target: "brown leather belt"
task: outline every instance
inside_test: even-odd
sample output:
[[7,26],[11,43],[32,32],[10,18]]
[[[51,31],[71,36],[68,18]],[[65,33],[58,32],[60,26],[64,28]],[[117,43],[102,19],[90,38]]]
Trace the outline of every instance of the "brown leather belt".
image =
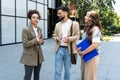
[[64,46],[60,45],[60,47],[64,48],[68,48],[68,46]]

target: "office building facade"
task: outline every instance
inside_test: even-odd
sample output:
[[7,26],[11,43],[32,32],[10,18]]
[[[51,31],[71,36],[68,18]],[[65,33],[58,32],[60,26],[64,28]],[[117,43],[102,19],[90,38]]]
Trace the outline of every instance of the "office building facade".
[[58,0],[9,0],[11,1],[5,0],[0,0],[0,6],[1,4],[0,9],[0,45],[13,44],[19,43],[23,40],[21,40],[22,29],[27,26],[28,26],[29,22],[29,21],[26,17],[27,12],[31,9],[36,9],[40,12],[41,16],[41,20],[39,21],[39,25],[38,25],[42,30],[43,38],[46,39],[48,38],[48,10],[49,12],[48,8],[52,9],[56,9],[56,1]]

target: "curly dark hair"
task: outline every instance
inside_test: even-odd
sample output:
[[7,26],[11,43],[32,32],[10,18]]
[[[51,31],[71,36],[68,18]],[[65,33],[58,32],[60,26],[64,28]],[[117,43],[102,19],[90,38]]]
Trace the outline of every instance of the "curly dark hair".
[[40,21],[41,17],[39,11],[35,10],[29,10],[27,14],[27,18],[31,19],[32,15],[34,14],[38,14],[39,18]]

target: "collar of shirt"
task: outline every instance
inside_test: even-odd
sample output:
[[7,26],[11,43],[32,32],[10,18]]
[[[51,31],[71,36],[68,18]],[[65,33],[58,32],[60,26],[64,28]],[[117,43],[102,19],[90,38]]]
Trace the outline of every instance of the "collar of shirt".
[[69,19],[65,22],[62,21],[61,23],[62,23],[61,29],[62,27],[62,33],[61,38],[62,36],[62,40],[60,44],[60,45],[64,46],[68,46],[66,45],[68,44],[63,42],[65,37],[67,37],[68,33],[70,29],[71,23],[72,25],[72,20]]
[[33,26],[34,31],[37,31],[37,27],[35,27]]
[[69,19],[65,22],[62,22],[62,34],[66,36],[68,32],[70,29],[72,22],[73,21]]
[[61,21],[61,23],[72,23],[72,21],[73,20],[69,19],[65,22]]

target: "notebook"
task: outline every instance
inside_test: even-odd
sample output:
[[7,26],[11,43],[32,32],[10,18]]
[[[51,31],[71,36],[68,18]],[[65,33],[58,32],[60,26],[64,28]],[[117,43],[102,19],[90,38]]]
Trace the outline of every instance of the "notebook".
[[[98,55],[98,53],[97,49],[95,49],[90,52],[86,54],[82,57],[85,62],[87,62],[92,59],[96,56]],[[81,51],[83,51],[91,45],[91,44],[86,37],[85,39],[80,42],[78,42],[76,46],[77,46],[77,48],[81,47]]]

